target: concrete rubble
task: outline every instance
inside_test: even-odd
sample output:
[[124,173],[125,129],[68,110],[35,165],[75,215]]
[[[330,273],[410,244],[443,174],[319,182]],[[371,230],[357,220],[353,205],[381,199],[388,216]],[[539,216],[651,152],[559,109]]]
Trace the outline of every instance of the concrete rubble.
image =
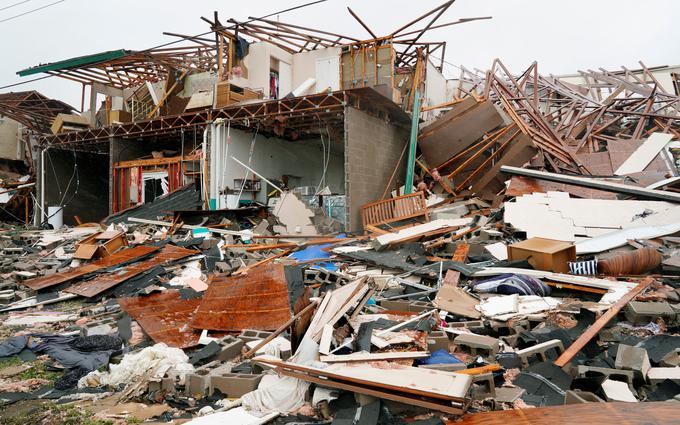
[[[497,59],[486,73],[464,70],[437,104],[422,89],[436,71],[426,44],[339,39],[335,42],[304,28],[275,24],[290,36],[255,43],[264,27],[243,23],[235,29],[221,24],[216,13],[212,24],[222,61],[200,72],[176,62],[160,84],[148,82],[136,89],[159,93],[127,97],[127,87],[92,85],[107,95],[109,108],[76,116],[65,103],[33,124],[39,135],[29,176],[8,175],[0,184],[8,194],[0,231],[0,411],[0,423],[64,422],[68,408],[91,412],[94,423],[241,424],[386,424],[519,423],[515,411],[582,412],[590,421],[608,423],[607,408],[650,417],[650,423],[671,423],[669,410],[680,408],[680,130],[679,97],[657,87],[653,73],[643,65],[642,80],[618,73],[588,71],[584,86],[539,73],[537,63],[515,76]],[[355,48],[374,56],[372,86],[319,86],[312,77],[295,87],[282,84],[283,60],[271,69],[270,95],[246,85],[259,65],[246,53],[266,42],[282,51],[291,35],[338,52],[341,69]],[[81,196],[51,212],[50,171],[58,182],[61,168],[44,171],[44,154],[75,145],[73,169],[98,166],[82,160],[108,142],[108,175],[79,176],[86,192],[109,182],[108,198],[100,194],[102,205],[88,205]],[[22,97],[0,97],[0,112],[22,120]],[[102,61],[154,61],[154,50],[144,58],[110,52],[89,65],[97,69]],[[258,132],[286,143],[263,154]],[[144,114],[126,107],[153,98],[158,102]],[[382,76],[383,46],[397,51]],[[54,63],[20,71],[25,74],[55,71]],[[304,140],[298,164],[285,152]],[[179,120],[172,134],[159,123],[170,118]],[[301,155],[318,150],[323,154],[315,164]],[[151,137],[167,137],[167,147],[150,143]],[[330,157],[345,148],[337,165]],[[637,403],[634,409],[613,403]],[[443,13],[452,1],[434,10]]]

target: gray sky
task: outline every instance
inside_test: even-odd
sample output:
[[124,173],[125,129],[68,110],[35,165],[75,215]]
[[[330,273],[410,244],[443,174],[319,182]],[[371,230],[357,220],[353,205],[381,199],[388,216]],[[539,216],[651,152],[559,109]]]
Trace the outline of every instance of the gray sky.
[[[680,1],[674,0],[499,0],[457,0],[438,22],[443,23],[465,17],[493,16],[492,20],[473,22],[431,31],[426,38],[432,41],[447,41],[446,61],[487,70],[494,58],[500,57],[512,72],[520,72],[534,61],[539,61],[539,72],[562,74],[584,69],[637,67],[637,61],[642,60],[648,66],[680,64]],[[191,0],[67,0],[51,7],[0,24],[0,87],[36,77],[17,77],[16,71],[30,66],[108,50],[148,48],[174,39],[161,35],[163,31],[195,35],[210,30],[199,16],[211,17],[216,9],[224,23],[230,16],[244,21],[248,16],[260,16],[307,2],[303,0],[251,1]],[[346,11],[348,5],[379,35],[385,35],[417,16],[441,4],[444,0],[392,1],[329,0],[323,3],[280,15],[282,21],[363,38],[370,37]],[[35,89],[80,108],[80,84],[56,77],[1,91]],[[30,0],[23,4],[0,11],[0,21],[50,3],[56,0]],[[455,67],[445,66],[446,77],[455,77],[458,71]],[[0,9],[18,3],[22,0],[0,0]]]

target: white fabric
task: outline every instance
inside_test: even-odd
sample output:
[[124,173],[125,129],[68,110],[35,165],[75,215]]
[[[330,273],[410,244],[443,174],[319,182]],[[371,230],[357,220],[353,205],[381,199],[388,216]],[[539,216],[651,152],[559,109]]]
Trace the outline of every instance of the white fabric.
[[149,371],[151,380],[158,380],[164,376],[167,371],[171,369],[183,379],[188,372],[192,372],[195,368],[189,363],[189,358],[181,349],[169,347],[163,343],[159,343],[145,348],[139,352],[125,355],[119,364],[109,364],[109,372],[101,373],[97,371],[92,372],[79,380],[78,387],[82,388],[90,386],[117,385],[135,382]]

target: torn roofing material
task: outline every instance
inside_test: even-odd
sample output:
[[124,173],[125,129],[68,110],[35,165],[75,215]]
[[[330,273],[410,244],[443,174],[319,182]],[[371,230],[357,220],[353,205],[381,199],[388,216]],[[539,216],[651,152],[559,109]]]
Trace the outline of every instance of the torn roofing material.
[[240,331],[244,329],[275,330],[291,318],[292,312],[283,265],[267,265],[251,269],[247,275],[233,277],[223,276],[213,276],[201,303],[191,323],[192,327],[199,329],[221,330],[226,331]]
[[151,202],[127,209],[111,215],[104,220],[108,224],[115,223],[115,224],[127,221],[130,217],[154,220],[160,217],[172,214],[173,211],[187,211],[196,210],[200,205],[199,193],[193,185],[187,185],[175,191],[157,198]]
[[134,318],[154,342],[163,343],[176,348],[186,348],[196,346],[200,337],[200,331],[189,328],[188,324],[194,312],[201,302],[201,298],[182,299],[179,290],[169,290],[141,297],[118,298],[118,302],[121,308]]
[[93,297],[121,283],[157,266],[167,264],[200,253],[199,251],[191,250],[171,245],[166,245],[159,253],[152,258],[138,263],[126,266],[121,270],[101,276],[99,276],[91,280],[85,281],[66,289],[66,292],[72,293],[86,297]]
[[38,290],[42,289],[70,281],[88,274],[136,260],[159,250],[159,248],[154,246],[137,246],[135,247],[123,250],[103,259],[84,265],[63,273],[57,273],[50,275],[28,280],[22,283],[26,286],[34,290]]

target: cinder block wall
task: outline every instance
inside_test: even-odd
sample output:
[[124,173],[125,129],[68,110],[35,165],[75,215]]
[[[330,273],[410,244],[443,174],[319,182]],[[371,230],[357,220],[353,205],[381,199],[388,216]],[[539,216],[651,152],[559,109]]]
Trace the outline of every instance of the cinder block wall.
[[[352,107],[345,107],[345,182],[347,217],[347,230],[353,232],[359,232],[363,230],[361,220],[360,209],[362,205],[378,200],[382,195],[403,149],[409,138],[408,130]],[[405,157],[401,163],[391,187],[395,187],[395,182],[400,186],[404,182],[405,162]]]

